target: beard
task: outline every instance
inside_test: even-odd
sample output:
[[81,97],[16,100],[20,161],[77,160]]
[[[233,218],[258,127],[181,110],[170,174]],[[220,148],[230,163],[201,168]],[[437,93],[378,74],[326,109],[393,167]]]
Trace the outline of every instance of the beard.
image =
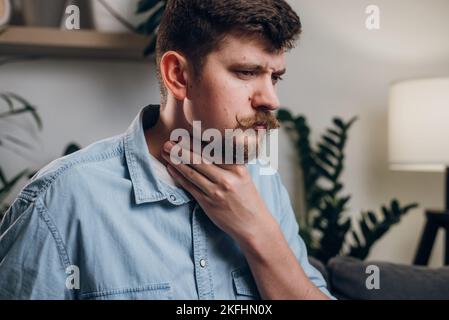
[[237,131],[237,136],[234,130],[234,135],[231,140],[228,136],[223,138],[223,163],[230,164],[246,164],[251,161],[257,159],[258,155],[261,151],[264,145],[265,139],[269,133],[265,132],[267,130],[258,130],[248,129],[244,131]]
[[[211,153],[213,159],[212,163],[223,164],[246,164],[251,161],[257,159],[264,147],[266,141],[269,136],[270,131],[280,127],[279,122],[273,114],[269,112],[258,112],[255,116],[243,118],[235,117],[238,124],[235,129],[225,129],[220,142],[221,147],[213,150],[215,151]],[[221,154],[216,154],[217,151]],[[205,145],[203,142],[203,148]]]
[[[207,163],[224,164],[246,164],[251,161],[256,159],[261,154],[271,130],[276,129],[280,127],[279,123],[274,115],[270,112],[262,111],[251,117],[241,118],[235,117],[238,125],[233,129],[224,129],[224,136],[222,131],[215,129],[211,129],[216,131],[210,136],[206,134],[209,129],[202,131],[200,126],[195,128],[195,121],[193,125],[194,131],[193,137],[187,137],[178,142],[181,146],[186,142],[191,142],[183,147],[191,150],[195,153],[200,155],[201,160]],[[198,147],[195,150],[195,143]],[[196,136],[195,132],[199,133]]]
[[[258,111],[254,117],[238,118],[236,115],[236,120],[240,127],[244,132],[233,141],[233,159],[234,163],[243,161],[245,163],[255,160],[263,149],[264,143],[269,136],[270,130],[274,130],[279,128],[280,124],[276,117],[270,111]],[[241,152],[243,155],[243,160],[240,154]]]

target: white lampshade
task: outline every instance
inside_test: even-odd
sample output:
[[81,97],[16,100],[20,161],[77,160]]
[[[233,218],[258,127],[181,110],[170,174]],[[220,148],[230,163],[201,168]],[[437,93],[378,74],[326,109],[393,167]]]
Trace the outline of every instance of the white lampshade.
[[434,78],[432,79],[424,79],[404,81],[393,84],[390,89],[389,110],[389,159],[390,169],[395,170],[422,171],[444,171],[449,164],[449,78]]

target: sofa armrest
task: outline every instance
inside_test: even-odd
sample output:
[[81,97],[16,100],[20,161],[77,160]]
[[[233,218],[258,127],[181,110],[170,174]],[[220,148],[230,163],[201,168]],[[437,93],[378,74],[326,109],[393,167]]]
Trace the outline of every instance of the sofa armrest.
[[[327,269],[332,293],[338,298],[357,299],[365,300],[374,299],[449,299],[449,267],[443,267],[435,269],[421,266],[413,266],[374,261],[370,262],[366,262],[350,257],[335,257],[328,262]],[[374,265],[378,267],[379,273],[379,289],[368,289],[366,285],[366,280],[372,273],[367,272],[368,265]]]

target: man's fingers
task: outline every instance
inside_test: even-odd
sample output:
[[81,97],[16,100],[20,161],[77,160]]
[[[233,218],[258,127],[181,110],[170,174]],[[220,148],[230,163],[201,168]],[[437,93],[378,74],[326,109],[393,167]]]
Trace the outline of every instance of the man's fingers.
[[219,178],[222,174],[222,169],[217,165],[213,164],[210,160],[190,151],[191,150],[184,149],[175,144],[169,152],[165,148],[162,156],[168,161],[176,165],[181,163],[188,166],[193,168],[205,176],[211,181],[215,183],[219,182]]
[[193,184],[199,189],[206,195],[209,195],[211,190],[213,189],[213,183],[206,177],[202,174],[191,167],[187,165],[182,163],[178,164],[174,164],[170,162],[170,156],[166,153],[162,155],[171,165],[179,173],[186,179]]
[[186,190],[198,201],[199,201],[205,197],[205,193],[201,190],[194,184],[190,181],[185,178],[178,170],[171,165],[168,165],[167,168],[168,173]]

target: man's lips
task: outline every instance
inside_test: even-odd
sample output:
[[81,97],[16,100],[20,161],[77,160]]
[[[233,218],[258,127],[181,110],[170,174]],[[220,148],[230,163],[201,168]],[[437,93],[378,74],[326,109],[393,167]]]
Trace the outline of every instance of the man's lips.
[[267,128],[267,123],[263,122],[258,122],[254,124],[252,128],[255,130],[266,130]]

